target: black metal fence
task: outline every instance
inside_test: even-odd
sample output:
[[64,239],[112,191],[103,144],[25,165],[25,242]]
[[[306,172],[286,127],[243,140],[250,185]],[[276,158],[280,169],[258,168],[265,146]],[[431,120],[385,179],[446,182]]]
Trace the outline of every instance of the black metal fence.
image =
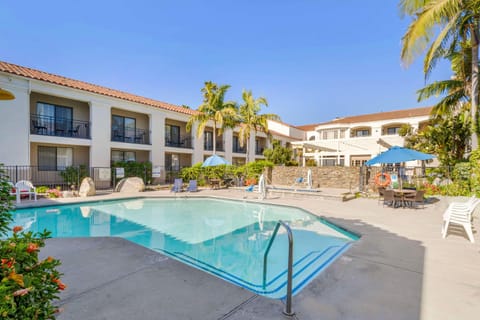
[[71,166],[56,170],[44,170],[44,168],[37,166],[25,166],[4,166],[4,170],[12,183],[15,183],[21,180],[29,180],[36,187],[44,186],[50,188],[57,188],[64,190],[78,189],[84,177],[88,177],[92,178],[95,184],[96,190],[113,190],[118,182],[123,178],[136,176],[142,178],[146,185],[157,184],[172,183],[175,178],[180,176],[180,170],[165,170],[165,166],[143,166],[145,167],[138,166],[133,168],[117,167],[99,167]]
[[360,191],[366,191],[369,189],[374,189],[376,184],[376,179],[383,181],[384,177],[380,177],[381,173],[386,173],[391,181],[393,187],[399,187],[401,182],[402,188],[417,188],[423,185],[430,178],[435,179],[433,171],[439,169],[423,166],[383,166],[379,167],[375,166],[370,167],[366,166],[362,166],[360,169],[360,176],[359,187]]

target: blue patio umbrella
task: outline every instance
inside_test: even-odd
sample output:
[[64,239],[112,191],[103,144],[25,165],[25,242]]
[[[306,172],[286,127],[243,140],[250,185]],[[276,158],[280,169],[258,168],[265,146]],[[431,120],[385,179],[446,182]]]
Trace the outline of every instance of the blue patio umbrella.
[[393,146],[393,147],[371,159],[364,163],[369,166],[376,164],[395,163],[399,163],[408,161],[421,160],[428,160],[434,158],[435,156],[417,151],[412,149],[397,146]]
[[231,163],[222,157],[219,156],[215,154],[205,159],[205,160],[202,165],[202,167],[214,166],[223,165],[230,165]]

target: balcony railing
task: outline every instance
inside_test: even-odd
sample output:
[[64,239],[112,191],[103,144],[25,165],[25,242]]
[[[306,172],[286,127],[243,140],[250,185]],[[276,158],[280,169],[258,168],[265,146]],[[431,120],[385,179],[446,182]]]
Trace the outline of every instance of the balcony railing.
[[165,140],[165,146],[171,147],[182,148],[192,148],[192,140],[191,136],[185,136],[181,137],[177,140],[173,140],[166,137]]
[[[216,151],[224,151],[224,145],[223,141],[220,141],[216,142]],[[213,143],[204,143],[204,150],[207,151],[212,151],[213,149]]]
[[31,114],[30,133],[37,135],[56,136],[73,138],[77,138],[90,139],[90,125],[89,121],[80,120],[54,117],[35,114]]
[[232,148],[232,152],[235,153],[246,153],[246,147],[234,146]]
[[112,129],[111,134],[111,141],[120,142],[140,144],[150,144],[150,135],[148,130],[142,129]]

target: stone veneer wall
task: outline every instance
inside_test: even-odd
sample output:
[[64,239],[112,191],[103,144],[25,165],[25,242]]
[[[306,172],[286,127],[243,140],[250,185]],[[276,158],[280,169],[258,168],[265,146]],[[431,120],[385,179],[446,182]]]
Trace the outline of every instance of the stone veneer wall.
[[308,169],[312,169],[312,179],[314,188],[339,188],[357,190],[359,189],[360,177],[360,168],[356,167],[342,167],[338,166],[320,167],[298,167],[276,166],[272,169],[271,176],[269,171],[267,174],[272,185],[276,185],[291,186],[295,184],[295,180],[299,177],[303,177],[306,184],[306,181]]

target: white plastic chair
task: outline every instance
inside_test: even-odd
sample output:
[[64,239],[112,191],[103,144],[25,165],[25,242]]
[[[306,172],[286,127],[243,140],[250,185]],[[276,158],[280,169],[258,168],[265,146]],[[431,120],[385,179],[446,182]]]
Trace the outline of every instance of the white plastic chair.
[[31,200],[33,194],[34,200],[37,201],[37,195],[36,190],[32,183],[30,181],[24,180],[20,180],[15,184],[16,194],[16,202],[17,204],[21,202],[21,195],[27,195],[29,196],[29,200]]
[[480,199],[473,197],[465,202],[452,202],[447,208],[443,216],[442,235],[443,238],[446,238],[449,226],[453,224],[462,226],[464,229],[470,241],[474,244],[474,240],[471,221],[472,221],[472,213],[476,207],[480,203]]

